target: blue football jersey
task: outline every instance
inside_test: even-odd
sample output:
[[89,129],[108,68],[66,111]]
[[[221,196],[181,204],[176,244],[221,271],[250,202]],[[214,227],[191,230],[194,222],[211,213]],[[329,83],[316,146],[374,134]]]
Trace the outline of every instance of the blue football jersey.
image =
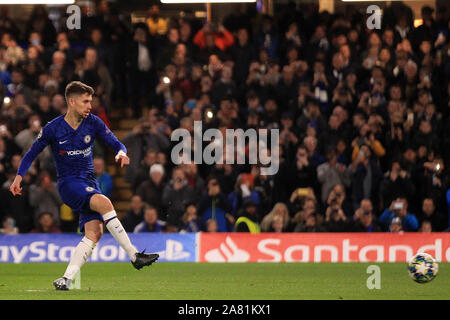
[[94,139],[98,137],[107,145],[113,148],[117,154],[121,149],[126,153],[126,148],[116,137],[100,118],[90,113],[87,118],[83,119],[79,127],[75,130],[68,124],[62,115],[52,120],[43,127],[37,138],[23,158],[18,170],[18,175],[24,176],[34,160],[38,155],[46,146],[50,145],[55,162],[58,180],[64,179],[68,177],[88,177],[93,175],[93,158],[92,154],[93,150]]

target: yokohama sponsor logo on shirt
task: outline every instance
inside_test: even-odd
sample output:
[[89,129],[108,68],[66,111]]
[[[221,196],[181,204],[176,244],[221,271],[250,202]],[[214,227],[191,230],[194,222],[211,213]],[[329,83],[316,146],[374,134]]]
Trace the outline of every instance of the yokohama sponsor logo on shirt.
[[405,262],[417,252],[427,252],[434,256],[437,260],[450,262],[450,233],[433,233],[429,234],[413,233],[396,234],[386,233],[372,233],[368,234],[358,233],[286,233],[283,234],[269,233],[254,234],[235,233],[215,234],[201,233],[199,262]]
[[82,155],[85,157],[89,156],[91,153],[91,146],[89,146],[89,147],[83,150],[70,150],[72,151],[61,150],[60,149],[59,154],[62,154],[60,155],[66,154],[70,156]]

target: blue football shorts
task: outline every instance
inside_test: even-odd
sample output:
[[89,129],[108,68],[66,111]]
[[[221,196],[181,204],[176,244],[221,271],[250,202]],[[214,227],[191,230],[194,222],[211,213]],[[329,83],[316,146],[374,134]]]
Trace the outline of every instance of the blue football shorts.
[[80,231],[84,232],[84,224],[92,220],[98,220],[103,221],[103,218],[101,214],[90,209],[89,203],[91,197],[95,194],[102,194],[97,181],[92,178],[85,178],[71,177],[58,182],[58,190],[63,202],[75,212],[79,213],[79,225]]

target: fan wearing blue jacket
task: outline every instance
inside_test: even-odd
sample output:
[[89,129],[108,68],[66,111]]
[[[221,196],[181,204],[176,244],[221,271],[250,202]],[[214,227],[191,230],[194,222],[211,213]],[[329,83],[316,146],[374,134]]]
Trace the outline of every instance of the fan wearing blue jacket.
[[389,208],[386,208],[379,218],[380,223],[387,231],[391,222],[395,217],[399,217],[401,219],[402,227],[405,232],[410,232],[418,230],[419,224],[417,219],[415,215],[407,211],[408,205],[406,198],[398,198],[392,202]]

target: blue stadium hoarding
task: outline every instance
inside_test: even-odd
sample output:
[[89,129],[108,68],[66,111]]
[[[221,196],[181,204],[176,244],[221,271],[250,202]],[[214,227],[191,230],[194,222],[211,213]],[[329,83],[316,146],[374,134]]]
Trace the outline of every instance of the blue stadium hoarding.
[[[0,262],[5,263],[59,262],[68,262],[74,249],[83,236],[76,234],[22,234],[20,235],[0,235]],[[139,234],[129,234],[130,239],[140,252],[145,249],[146,252],[159,253],[160,257],[158,261],[163,262],[195,262],[197,257],[196,250],[196,233],[176,234],[168,234],[143,233]],[[129,259],[125,251],[121,248],[113,237],[109,234],[105,234],[101,239],[97,245],[88,261],[91,262],[128,262]]]

